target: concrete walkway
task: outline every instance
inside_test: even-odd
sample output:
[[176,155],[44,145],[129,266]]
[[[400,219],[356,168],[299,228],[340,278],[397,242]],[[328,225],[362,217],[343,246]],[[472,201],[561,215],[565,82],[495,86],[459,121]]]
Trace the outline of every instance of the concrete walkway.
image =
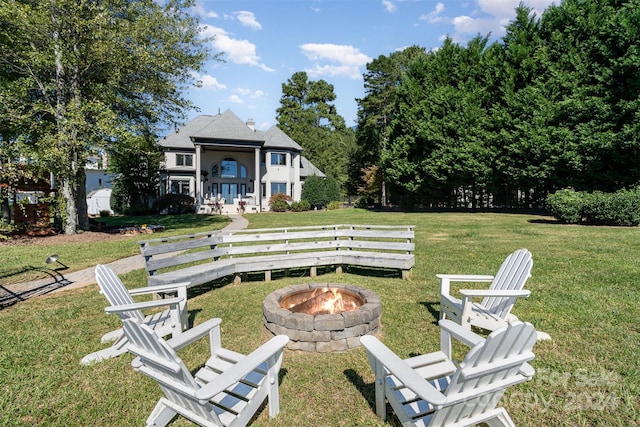
[[[94,271],[94,267],[85,269],[64,274],[64,272],[59,270],[52,270],[46,273],[51,277],[31,282],[27,282],[11,285],[11,290],[5,287],[0,285],[0,309],[31,297],[59,291],[79,288],[95,283]],[[141,255],[135,255],[106,264],[118,274],[123,274],[138,269],[144,268],[144,263]],[[233,221],[222,230],[239,230],[248,227],[248,221],[240,215],[234,214],[228,214]]]

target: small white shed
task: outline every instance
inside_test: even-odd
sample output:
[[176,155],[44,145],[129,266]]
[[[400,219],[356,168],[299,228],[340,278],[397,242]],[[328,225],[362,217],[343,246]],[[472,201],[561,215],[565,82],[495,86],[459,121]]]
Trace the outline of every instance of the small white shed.
[[88,215],[99,215],[101,211],[107,211],[111,214],[113,214],[110,205],[110,200],[112,189],[110,188],[105,188],[93,191],[92,191],[87,195],[87,199]]

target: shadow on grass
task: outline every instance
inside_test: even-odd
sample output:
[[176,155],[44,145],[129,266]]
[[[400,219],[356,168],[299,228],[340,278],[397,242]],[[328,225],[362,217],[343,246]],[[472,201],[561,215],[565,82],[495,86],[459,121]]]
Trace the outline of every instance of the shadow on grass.
[[134,226],[143,224],[152,225],[162,225],[167,229],[180,230],[178,229],[205,227],[215,224],[228,224],[229,218],[225,215],[207,215],[185,214],[179,215],[157,215],[137,216],[107,217],[96,219],[100,222],[103,223],[108,227],[113,227]]
[[[367,402],[371,410],[374,414],[376,413],[375,392],[375,383],[366,383],[362,377],[354,369],[348,369],[343,372],[345,376],[355,387],[362,395]],[[385,403],[385,410],[387,417],[386,424],[396,427],[401,427],[401,424],[393,414],[392,409],[388,403]]]
[[359,373],[352,369],[346,369],[343,373],[349,382],[351,382],[354,386],[362,395],[369,405],[374,414],[376,410],[375,405],[375,383],[366,383],[363,378]]
[[[434,319],[432,323],[432,324],[437,326],[440,318],[440,308],[439,310],[440,302],[438,301],[435,302],[431,301],[422,301],[419,305],[423,305],[432,316]],[[437,309],[434,307],[438,307]]]
[[30,271],[35,271],[44,273],[48,277],[32,282],[19,282],[12,284],[6,284],[0,285],[0,310],[33,297],[43,295],[73,283],[69,279],[65,278],[63,274],[59,272],[62,268],[51,269],[39,267],[28,266],[26,267],[0,276],[2,278],[17,276]]

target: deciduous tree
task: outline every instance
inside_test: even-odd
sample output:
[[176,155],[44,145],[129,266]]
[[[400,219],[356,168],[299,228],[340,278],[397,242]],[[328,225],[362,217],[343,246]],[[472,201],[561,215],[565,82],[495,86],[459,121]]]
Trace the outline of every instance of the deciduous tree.
[[0,115],[6,117],[25,134],[32,136],[39,157],[54,173],[68,205],[64,232],[73,234],[79,228],[88,228],[84,167],[88,156],[98,149],[105,149],[129,141],[131,136],[147,132],[156,133],[163,124],[182,120],[186,110],[193,105],[182,96],[182,91],[194,83],[192,71],[201,69],[209,53],[200,34],[197,20],[188,14],[192,0],[168,0],[163,2],[119,0],[53,0],[41,1],[19,0],[0,0],[0,38],[3,44],[0,54],[0,65],[8,69],[18,77],[11,91],[2,91]]

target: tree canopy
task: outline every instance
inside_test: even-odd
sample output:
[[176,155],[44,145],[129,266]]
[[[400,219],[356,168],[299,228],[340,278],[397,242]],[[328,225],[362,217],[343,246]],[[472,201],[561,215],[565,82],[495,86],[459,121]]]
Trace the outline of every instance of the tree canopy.
[[323,80],[311,81],[305,72],[296,72],[286,83],[282,84],[282,95],[277,113],[278,126],[290,137],[302,146],[304,150],[303,155],[307,158],[326,175],[334,178],[343,186],[347,180],[347,163],[355,147],[353,130],[347,128],[344,119],[337,112],[333,102],[336,98],[333,85]]
[[88,226],[86,203],[84,167],[89,156],[99,150],[118,152],[115,147],[129,144],[143,136],[157,135],[162,126],[183,120],[186,110],[194,106],[181,95],[185,89],[195,83],[192,71],[199,70],[210,55],[204,40],[200,36],[198,21],[187,13],[192,0],[168,0],[161,3],[153,1],[107,0],[98,2],[90,0],[0,0],[0,62],[4,71],[0,96],[0,114],[3,118],[2,129],[14,129],[9,138],[29,141],[33,149],[31,157],[54,173],[66,203],[65,233],[72,233]]
[[368,64],[365,79],[366,96],[359,101],[358,144],[360,164],[353,164],[351,176],[355,180],[358,171],[370,181],[371,166],[378,166],[384,182],[399,196],[431,206],[540,206],[547,194],[562,188],[610,191],[633,187],[640,182],[640,57],[640,0],[621,2],[610,0],[565,0],[559,5],[549,7],[538,19],[528,7],[519,6],[503,38],[489,44],[489,37],[478,36],[462,46],[447,38],[438,50],[427,52],[415,47],[378,58]]

